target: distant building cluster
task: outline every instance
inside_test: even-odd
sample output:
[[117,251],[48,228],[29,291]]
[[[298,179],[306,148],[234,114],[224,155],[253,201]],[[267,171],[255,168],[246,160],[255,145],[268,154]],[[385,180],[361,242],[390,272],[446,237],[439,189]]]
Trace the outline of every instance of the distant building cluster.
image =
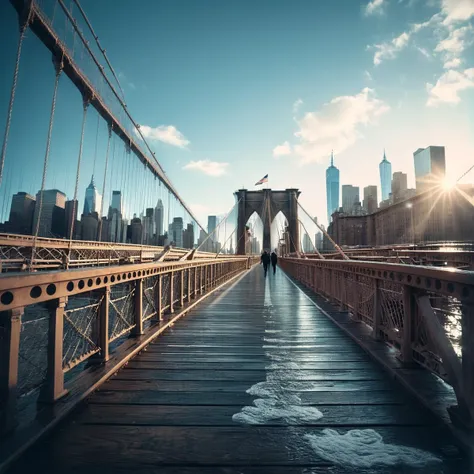
[[327,194],[332,193],[331,200],[327,200],[327,209],[330,223],[328,232],[339,245],[354,246],[368,246],[452,240],[471,240],[474,233],[474,208],[470,202],[474,197],[474,185],[458,185],[450,191],[441,187],[445,177],[445,148],[440,146],[430,146],[413,152],[416,189],[410,189],[407,185],[407,174],[400,171],[392,173],[392,167],[385,154],[379,166],[381,191],[381,200],[378,204],[376,184],[363,188],[363,201],[360,200],[359,187],[351,185],[342,185],[342,207],[336,200],[335,186],[336,176],[333,155],[326,174]]
[[376,185],[370,185],[363,188],[363,195],[361,200],[360,187],[349,184],[342,184],[342,203],[340,207],[339,194],[340,185],[339,170],[334,165],[334,157],[331,153],[331,163],[326,172],[327,214],[329,224],[333,219],[334,213],[342,214],[346,216],[361,216],[370,214],[399,202],[404,201],[430,189],[434,183],[439,183],[445,176],[445,148],[438,146],[430,146],[424,149],[418,149],[414,154],[414,159],[416,183],[416,189],[409,189],[407,183],[407,174],[400,171],[392,173],[392,163],[387,159],[385,151],[382,160],[379,165],[379,169],[381,193],[381,202],[378,201],[378,190]]
[[[110,205],[106,215],[102,215],[102,198],[92,178],[86,190],[82,212],[79,219],[79,201],[67,200],[65,193],[57,189],[38,191],[35,197],[23,191],[13,194],[8,222],[0,224],[0,232],[14,234],[36,235],[40,237],[59,238],[71,238],[76,240],[153,245],[168,245],[191,249],[196,247],[195,226],[191,223],[185,224],[182,217],[174,217],[166,230],[165,225],[164,204],[159,198],[155,207],[147,208],[139,216],[135,215],[130,221],[124,215],[123,196],[121,190],[113,190]],[[208,216],[208,232],[201,231],[196,245],[203,244],[201,250],[212,252],[222,251],[220,245],[211,234],[217,228],[217,216]]]

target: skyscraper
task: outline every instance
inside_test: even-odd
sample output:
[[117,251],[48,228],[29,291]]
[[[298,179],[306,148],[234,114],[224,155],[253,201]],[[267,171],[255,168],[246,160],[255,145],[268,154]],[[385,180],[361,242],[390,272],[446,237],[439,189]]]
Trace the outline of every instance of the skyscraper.
[[328,225],[331,221],[331,217],[332,213],[339,209],[339,170],[334,165],[334,160],[333,153],[331,153],[331,162],[330,166],[326,169],[326,183],[327,205],[327,211]]
[[187,227],[183,232],[183,247],[188,249],[192,249],[194,246],[194,228],[193,224],[189,223],[188,225],[187,223]]
[[174,246],[179,248],[183,248],[183,218],[179,217],[175,217],[172,222],[169,226],[169,237],[172,243],[174,241]]
[[441,146],[430,146],[422,150],[421,148],[414,152],[415,177],[416,181],[416,189],[417,193],[425,191],[439,184],[445,178],[445,148]]
[[163,203],[161,199],[158,199],[157,206],[156,204],[154,217],[155,225],[155,230],[157,237],[163,234],[163,228],[164,208]]
[[389,199],[391,192],[392,169],[391,164],[386,158],[385,149],[383,159],[379,165],[380,177],[381,183],[382,201]]
[[377,202],[378,204],[377,195],[377,186],[373,185],[368,186],[364,187],[363,192],[364,197],[363,202],[363,207],[366,213],[370,214],[374,213],[377,209]]
[[[53,219],[57,214],[58,212],[55,208],[65,209],[66,197],[64,193],[56,189],[39,191],[36,196],[36,203],[33,221],[33,226],[32,230],[34,234],[38,225],[38,221],[39,219],[38,236],[51,237],[52,235]],[[41,216],[38,214],[41,206]]]
[[208,234],[210,234],[213,232],[217,225],[217,217],[215,216],[208,216]]
[[394,172],[392,179],[392,197],[393,203],[397,203],[405,198],[407,189],[407,174],[402,172]]
[[86,215],[96,212],[99,213],[101,205],[101,197],[95,185],[93,176],[92,174],[90,185],[86,188],[83,214]]
[[360,202],[359,191],[359,187],[354,186],[350,185],[342,185],[342,202],[343,212],[350,215],[353,215],[356,207],[356,204]]
[[35,198],[25,192],[19,192],[13,195],[12,200],[9,219],[9,228],[11,233],[26,234],[32,234],[33,219],[35,208]]
[[117,190],[113,191],[112,190],[112,194],[111,209],[117,210],[121,215],[123,211],[122,208],[122,196],[121,191]]

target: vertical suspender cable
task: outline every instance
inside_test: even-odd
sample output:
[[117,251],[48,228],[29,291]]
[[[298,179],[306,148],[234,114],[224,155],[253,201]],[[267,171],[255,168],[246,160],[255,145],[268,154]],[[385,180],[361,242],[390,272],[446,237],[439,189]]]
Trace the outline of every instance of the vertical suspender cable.
[[0,161],[0,186],[2,182],[2,180],[5,160],[12,115],[13,108],[17,84],[23,42],[30,20],[32,8],[30,4],[28,14],[26,20],[22,24],[20,28],[20,34],[18,42],[16,59],[12,85],[6,123]]
[[89,102],[84,98],[83,107],[83,118],[82,123],[80,143],[78,159],[76,177],[75,187],[73,200],[73,204],[71,224],[69,236],[69,247],[67,267],[69,266],[69,261],[74,233],[75,223],[75,218],[77,198],[81,163],[82,159],[84,136],[85,128],[87,113]]
[[[102,236],[102,222],[103,222],[102,218],[104,205],[106,186],[106,182],[108,166],[109,153],[110,149],[110,145],[112,134],[113,124],[109,124],[108,129],[108,137],[106,153],[105,164],[103,184],[102,191],[102,197],[99,218],[99,224],[98,241],[101,242]],[[118,232],[116,230],[116,235]]]
[[38,209],[36,224],[34,231],[34,235],[31,258],[30,265],[30,271],[34,262],[36,251],[36,245],[39,232],[42,211],[43,203],[43,195],[45,187],[50,150],[56,103],[59,81],[63,66],[62,62],[55,65],[56,69],[56,73],[54,87],[49,124],[46,147],[44,161],[42,177],[41,188],[39,195],[39,202],[37,203]]

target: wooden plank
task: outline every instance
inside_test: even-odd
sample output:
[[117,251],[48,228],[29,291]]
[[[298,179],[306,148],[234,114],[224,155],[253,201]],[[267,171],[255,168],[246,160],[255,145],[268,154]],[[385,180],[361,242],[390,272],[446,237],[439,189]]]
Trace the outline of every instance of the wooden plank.
[[[189,360],[185,361],[164,362],[159,360],[143,360],[141,358],[130,361],[127,366],[127,369],[157,370],[178,371],[200,370],[204,369],[212,371],[216,370],[223,371],[260,371],[264,370],[271,371],[284,369],[285,366],[271,360],[261,360],[243,361],[239,362],[233,361],[224,362],[213,360],[209,360],[206,362]],[[320,362],[301,362],[297,364],[299,370],[304,370],[308,371],[317,370],[369,370],[374,368],[369,362],[357,361],[353,362],[337,361],[322,361]],[[288,369],[294,369],[294,366],[287,366]],[[296,362],[290,362],[290,364],[296,364]]]
[[[131,410],[129,405],[92,404],[83,410],[78,418],[78,423],[85,424],[131,425],[138,426],[234,426],[239,423],[232,421],[232,416],[240,412],[242,407],[234,406],[214,406],[210,410],[208,406],[183,406],[137,405]],[[262,421],[261,425],[272,426],[280,425],[287,426],[298,426],[296,425],[335,427],[341,426],[355,428],[371,426],[401,425],[408,426],[427,425],[435,423],[434,419],[427,414],[425,410],[416,408],[412,406],[401,406],[394,410],[392,406],[347,405],[345,406],[326,406],[320,409],[324,416],[318,420],[306,421],[295,419],[274,419]]]
[[[280,427],[176,427],[75,425],[58,431],[55,437],[47,443],[41,443],[25,460],[22,471],[17,468],[16,472],[26,472],[26,467],[32,472],[49,472],[52,464],[57,469],[62,468],[63,472],[88,473],[90,468],[101,466],[107,467],[107,472],[114,472],[116,468],[129,469],[131,473],[140,465],[159,467],[163,465],[238,466],[271,466],[276,465],[299,466],[314,465],[322,467],[329,467],[334,465],[318,456],[307,442],[303,442],[305,434],[322,435],[322,428]],[[443,448],[450,445],[450,439],[439,435],[443,433],[435,427],[406,427],[394,426],[377,428],[377,432],[382,436],[385,442],[425,449],[443,458]]]
[[[113,378],[102,386],[109,390],[146,390],[169,391],[175,392],[180,391],[219,392],[245,392],[249,389],[250,385],[248,381],[217,381],[213,380],[205,381],[171,381],[147,380],[120,380]],[[385,380],[377,381],[312,381],[309,387],[308,382],[302,382],[305,388],[310,387],[310,391],[316,392],[321,391],[325,392],[344,391],[359,391],[386,390],[391,385]]]
[[322,370],[300,371],[293,370],[273,371],[269,374],[265,371],[260,371],[256,370],[252,371],[238,370],[231,371],[215,370],[188,370],[176,371],[160,370],[132,369],[127,368],[120,371],[116,376],[116,380],[146,380],[177,381],[217,381],[241,381],[258,382],[271,379],[289,381],[361,381],[385,380],[385,374],[379,370],[336,370],[332,369]]
[[[128,391],[105,389],[98,390],[89,400],[89,404],[120,404],[125,405],[129,404],[152,405],[204,405],[208,406],[231,405],[240,406],[252,404],[255,397],[243,392],[219,392],[218,396],[204,392],[171,392],[146,390]],[[373,391],[352,391],[300,392],[298,395],[303,406],[318,405],[399,405],[408,401],[406,396],[391,390],[377,390]]]

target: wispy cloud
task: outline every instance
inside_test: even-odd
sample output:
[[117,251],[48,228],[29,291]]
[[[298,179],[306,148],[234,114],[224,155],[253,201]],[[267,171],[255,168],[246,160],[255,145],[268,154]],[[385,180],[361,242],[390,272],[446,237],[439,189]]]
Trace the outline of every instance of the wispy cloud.
[[459,103],[460,101],[459,93],[467,89],[474,88],[474,67],[463,71],[450,70],[445,72],[438,80],[435,85],[429,83],[426,85],[429,96],[427,103],[428,106],[437,106],[442,103],[455,104]]
[[366,70],[364,72],[364,76],[367,81],[373,81],[373,78],[370,72]]
[[427,49],[420,47],[416,47],[417,50],[424,56],[429,59],[433,58],[432,57],[432,56]]
[[194,170],[213,177],[218,177],[226,174],[229,163],[225,162],[218,162],[207,160],[199,160],[197,161],[191,161],[183,167],[183,169],[190,170]]
[[388,42],[372,45],[374,46],[369,46],[369,49],[374,48],[376,51],[374,55],[373,61],[374,65],[379,65],[383,60],[388,59],[392,59],[396,57],[397,53],[407,46],[411,33],[407,32],[404,32],[395,38]]
[[370,0],[367,4],[364,9],[364,13],[367,17],[368,16],[379,14],[382,14],[383,12],[384,7],[386,4],[385,0]]
[[145,125],[140,125],[140,130],[145,138],[152,140],[158,141],[172,145],[181,148],[186,148],[190,142],[175,126],[171,125],[161,125],[156,127],[152,127]]
[[293,104],[293,113],[297,113],[301,106],[302,106],[303,102],[304,101],[300,98],[298,98]]
[[448,68],[456,64],[459,66],[461,62],[460,57],[464,51],[473,41],[473,33],[474,29],[470,24],[456,29],[451,29],[447,37],[439,42],[435,48],[435,52],[441,53],[445,63],[444,67]]
[[292,153],[292,149],[290,143],[286,141],[281,145],[276,146],[273,150],[273,155],[276,159],[277,158],[281,156],[289,155]]
[[450,60],[449,60],[443,64],[444,69],[455,69],[459,67],[462,63],[461,59],[459,58],[454,58]]
[[[389,110],[389,106],[376,97],[374,89],[365,88],[358,94],[351,96],[340,96],[323,105],[320,110],[307,113],[297,122],[299,130],[293,135],[298,139],[298,143],[292,147],[292,154],[298,158],[301,163],[319,162],[329,154],[331,149],[337,149],[339,153],[345,150],[362,137],[362,129],[376,122],[378,117]],[[289,143],[287,142],[274,149],[279,153],[290,150]]]

